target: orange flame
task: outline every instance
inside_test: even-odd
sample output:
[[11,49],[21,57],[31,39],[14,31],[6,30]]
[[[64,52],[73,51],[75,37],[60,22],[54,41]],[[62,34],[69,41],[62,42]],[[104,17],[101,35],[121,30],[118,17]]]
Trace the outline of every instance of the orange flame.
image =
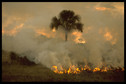
[[51,70],[52,69],[55,73],[61,74],[65,73],[69,74],[72,73],[76,74],[80,72],[80,69],[78,68],[74,65],[73,65],[71,66],[70,66],[68,70],[62,68],[62,70],[58,70],[57,67],[58,66],[52,66]]
[[109,70],[106,66],[105,68],[100,71],[102,72],[107,72]]
[[97,68],[97,67],[93,69],[93,73],[94,72],[100,71],[100,68]]
[[90,67],[87,65],[85,65],[83,70],[91,71]]
[[[71,66],[70,66],[68,70],[64,68],[61,68],[61,70],[58,70],[57,66],[52,66],[51,70],[53,70],[53,72],[60,74],[65,74],[63,73],[68,74],[78,74],[83,71],[87,71],[98,72],[106,72],[111,70],[113,70],[108,68],[108,67],[101,68],[103,69],[97,67],[93,69],[92,69],[87,65],[84,66],[84,69],[82,66],[81,69],[78,67],[74,65],[73,65]],[[121,71],[124,71],[124,69],[123,67]],[[60,65],[60,67],[61,67],[61,66]]]

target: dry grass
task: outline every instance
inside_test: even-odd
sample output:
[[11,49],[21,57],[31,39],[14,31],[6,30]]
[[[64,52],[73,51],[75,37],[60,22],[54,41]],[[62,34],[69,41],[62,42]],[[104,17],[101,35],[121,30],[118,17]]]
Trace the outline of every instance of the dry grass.
[[[22,58],[18,57],[15,53],[7,54],[7,52],[3,51],[2,52],[2,82],[123,82],[124,80],[124,72],[116,72],[110,71],[106,73],[107,72],[102,73],[104,72],[98,72],[92,73],[94,72],[89,72],[83,71],[82,73],[78,74],[57,74],[52,71],[44,66],[42,65],[34,64],[34,63],[29,61],[29,60],[26,59],[28,58]],[[8,58],[5,58],[5,56],[7,57],[8,55]]]

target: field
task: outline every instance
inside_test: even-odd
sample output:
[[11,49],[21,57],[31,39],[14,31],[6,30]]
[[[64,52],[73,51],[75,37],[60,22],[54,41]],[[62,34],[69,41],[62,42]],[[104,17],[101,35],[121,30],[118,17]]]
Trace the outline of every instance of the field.
[[84,71],[79,74],[57,74],[55,73],[51,70],[42,65],[33,63],[34,62],[31,62],[25,58],[18,57],[15,53],[11,53],[4,51],[2,51],[2,82],[124,82],[124,73],[123,71],[119,72],[110,71],[106,72],[90,72]]

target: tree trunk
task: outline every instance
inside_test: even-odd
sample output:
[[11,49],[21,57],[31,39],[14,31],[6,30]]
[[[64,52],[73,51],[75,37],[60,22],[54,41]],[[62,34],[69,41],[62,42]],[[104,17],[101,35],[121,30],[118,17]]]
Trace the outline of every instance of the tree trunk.
[[65,41],[67,41],[67,30],[65,30]]

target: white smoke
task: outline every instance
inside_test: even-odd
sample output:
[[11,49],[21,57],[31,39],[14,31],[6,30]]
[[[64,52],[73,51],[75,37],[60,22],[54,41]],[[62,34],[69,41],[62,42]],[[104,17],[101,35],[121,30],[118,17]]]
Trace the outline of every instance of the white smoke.
[[[18,23],[24,23],[24,25],[22,29],[14,36],[9,36],[5,34],[2,35],[2,49],[10,52],[14,52],[18,54],[22,57],[25,56],[30,60],[38,64],[42,64],[50,68],[54,65],[66,67],[68,67],[71,65],[78,65],[79,63],[86,64],[91,64],[92,67],[97,67],[97,66],[101,67],[103,65],[111,65],[114,67],[124,67],[124,31],[123,33],[124,27],[124,20],[121,11],[121,15],[114,7],[114,13],[110,13],[103,11],[97,11],[94,9],[90,8],[94,6],[89,6],[89,8],[89,9],[85,8],[85,13],[81,12],[79,12],[83,10],[83,8],[78,9],[74,8],[73,9],[74,10],[82,17],[82,23],[84,23],[84,33],[82,33],[82,37],[86,40],[86,44],[79,44],[75,43],[72,39],[75,37],[69,34],[68,36],[68,40],[69,41],[65,42],[65,38],[64,31],[60,30],[57,31],[55,36],[53,39],[52,37],[48,38],[47,37],[42,35],[36,36],[35,28],[36,30],[37,28],[46,30],[45,33],[49,34],[52,32],[48,27],[50,23],[52,17],[58,14],[64,7],[68,7],[64,9],[72,9],[72,8],[73,7],[69,7],[67,4],[63,4],[66,6],[59,8],[58,7],[58,12],[52,12],[48,17],[46,11],[44,13],[42,12],[43,15],[38,14],[34,13],[31,17],[27,17],[28,19],[24,21],[25,20],[22,20]],[[104,36],[106,32],[106,27],[108,27],[110,33],[111,32],[112,36],[117,39],[117,41],[113,46],[111,42],[112,41],[107,41]],[[5,22],[1,24],[7,26],[3,26],[9,29],[12,24],[13,26],[14,22],[12,22],[13,24],[10,23],[8,19],[8,25],[6,25],[6,20],[3,21]],[[120,17],[111,17],[116,13],[118,15],[115,15]],[[102,33],[99,33],[100,28],[102,31]],[[26,13],[30,13],[29,12],[25,10]],[[12,6],[11,4],[12,10],[14,5]],[[29,10],[32,15],[32,11]],[[13,11],[11,15],[14,15]],[[3,19],[3,17],[8,17],[6,16],[2,16]],[[87,29],[90,27],[92,29]],[[55,10],[57,6],[56,7],[54,6]],[[25,5],[26,7],[27,9],[27,5]],[[82,7],[82,5],[78,6]],[[7,11],[10,12],[10,10]],[[5,8],[6,10],[6,5]]]
[[[76,65],[79,63],[91,63],[94,67],[98,66],[102,66],[102,62],[104,66],[104,64],[111,65],[115,67],[119,66],[122,67],[124,66],[124,57],[123,52],[123,47],[119,47],[122,45],[117,44],[113,45],[109,42],[105,41],[102,36],[99,36],[98,33],[92,31],[92,34],[88,33],[87,38],[84,33],[83,37],[86,39],[86,43],[84,44],[78,44],[71,40],[68,40],[68,42],[65,42],[65,40],[60,38],[49,38],[42,36],[35,37],[35,32],[26,28],[27,29],[23,28],[15,37],[3,35],[2,38],[2,49],[8,51],[12,51],[19,54],[21,56],[27,56],[28,59],[38,64],[42,64],[48,67],[49,68],[54,65],[68,67],[73,64]],[[87,62],[83,61],[86,60]],[[69,38],[71,38],[70,35]],[[121,48],[122,50],[120,50]]]

